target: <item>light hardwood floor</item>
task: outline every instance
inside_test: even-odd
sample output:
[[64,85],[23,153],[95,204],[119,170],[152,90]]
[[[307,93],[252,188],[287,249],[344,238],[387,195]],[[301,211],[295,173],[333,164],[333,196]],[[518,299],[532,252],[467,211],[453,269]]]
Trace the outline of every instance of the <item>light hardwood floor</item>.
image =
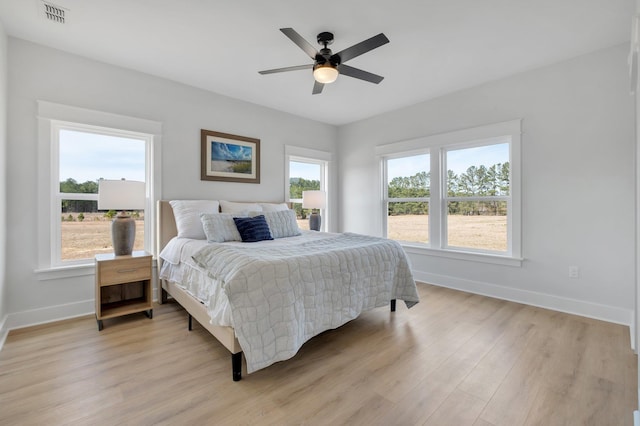
[[376,309],[336,330],[327,332],[309,341],[294,358],[231,382],[230,354],[198,324],[189,333],[185,311],[173,303],[155,307],[152,321],[141,314],[105,321],[105,330],[98,332],[93,316],[11,332],[0,355],[0,425],[144,425],[255,424],[444,425],[630,425],[637,402],[636,359],[630,348],[628,328],[622,326],[419,283],[422,302],[408,311],[402,302],[394,314],[386,308]]

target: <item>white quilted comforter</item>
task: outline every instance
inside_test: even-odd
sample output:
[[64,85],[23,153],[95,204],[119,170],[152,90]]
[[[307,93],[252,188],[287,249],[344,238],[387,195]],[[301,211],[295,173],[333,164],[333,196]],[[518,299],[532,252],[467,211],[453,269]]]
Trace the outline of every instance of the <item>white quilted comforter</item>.
[[206,269],[211,277],[221,283],[231,306],[233,327],[246,358],[248,373],[292,357],[306,341],[324,331],[336,328],[355,318],[363,311],[389,304],[390,299],[403,299],[409,308],[419,301],[416,286],[404,251],[396,241],[348,233],[298,244],[273,248],[248,244],[229,246],[225,244],[211,244],[196,253],[192,258],[198,265]]

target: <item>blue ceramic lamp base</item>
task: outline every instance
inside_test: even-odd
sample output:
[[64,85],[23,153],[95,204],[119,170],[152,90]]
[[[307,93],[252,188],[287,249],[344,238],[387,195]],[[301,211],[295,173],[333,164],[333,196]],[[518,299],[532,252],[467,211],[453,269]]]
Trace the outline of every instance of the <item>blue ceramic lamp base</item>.
[[309,217],[309,228],[310,230],[319,231],[321,226],[321,218],[320,214],[316,213],[311,213]]

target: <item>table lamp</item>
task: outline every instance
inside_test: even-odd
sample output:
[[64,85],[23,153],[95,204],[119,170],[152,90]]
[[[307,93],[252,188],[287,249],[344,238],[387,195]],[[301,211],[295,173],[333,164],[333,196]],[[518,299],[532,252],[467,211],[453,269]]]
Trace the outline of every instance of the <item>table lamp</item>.
[[98,210],[121,210],[114,219],[111,227],[114,252],[116,256],[131,255],[133,249],[135,238],[135,220],[124,210],[142,210],[145,206],[145,183],[137,181],[117,180],[108,180],[102,179],[99,182],[98,195]]
[[305,208],[312,209],[312,212],[309,217],[309,228],[312,230],[319,231],[321,226],[321,218],[320,214],[313,211],[313,209],[324,209],[326,206],[326,192],[319,190],[310,190],[308,191],[303,191],[302,193],[303,203],[302,207]]

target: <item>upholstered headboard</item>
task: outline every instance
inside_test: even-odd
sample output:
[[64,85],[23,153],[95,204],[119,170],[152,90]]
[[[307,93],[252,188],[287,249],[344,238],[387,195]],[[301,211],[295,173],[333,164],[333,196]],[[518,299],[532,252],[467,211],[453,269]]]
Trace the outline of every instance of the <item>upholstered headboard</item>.
[[156,238],[157,244],[156,251],[159,255],[160,252],[173,237],[177,236],[177,229],[173,210],[169,202],[165,200],[159,200],[157,207],[157,233]]

